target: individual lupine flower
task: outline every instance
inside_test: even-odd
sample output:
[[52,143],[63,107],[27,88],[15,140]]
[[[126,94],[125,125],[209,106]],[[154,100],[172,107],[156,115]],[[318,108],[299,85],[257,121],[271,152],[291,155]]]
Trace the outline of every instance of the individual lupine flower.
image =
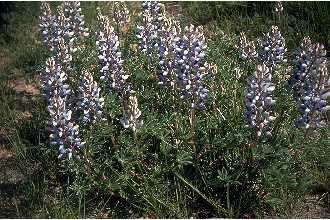
[[130,22],[130,17],[128,8],[126,6],[125,2],[116,2],[118,1],[114,2],[113,12],[114,12],[113,16],[113,20],[117,25],[120,30],[126,25]]
[[46,47],[50,49],[50,51],[53,51],[54,47],[55,34],[54,31],[54,22],[55,18],[52,14],[49,3],[47,2],[42,2],[40,6],[41,15],[39,17],[40,22],[39,24],[39,28],[42,35],[43,41]]
[[260,61],[266,64],[271,70],[277,65],[281,63],[286,61],[284,55],[286,51],[285,44],[285,40],[282,36],[277,26],[272,26],[271,30],[272,31],[266,34],[265,34],[262,40],[261,44],[262,47],[259,53],[259,57]]
[[127,102],[124,103],[124,111],[123,118],[120,120],[124,128],[131,128],[134,134],[136,132],[138,128],[142,126],[143,122],[141,119],[139,119],[141,115],[141,112],[138,107],[138,102],[136,96],[132,95],[130,95],[127,101]]
[[289,87],[293,90],[293,94],[298,104],[298,109],[300,113],[300,116],[297,121],[297,126],[307,128],[313,128],[322,127],[324,124],[322,113],[330,109],[330,107],[327,103],[327,99],[330,95],[329,88],[330,83],[327,65],[326,52],[323,45],[318,44],[312,44],[310,37],[305,37],[296,52],[294,62],[295,66],[291,77],[289,80]]
[[81,140],[79,136],[79,127],[72,122],[72,111],[67,107],[66,102],[66,98],[61,96],[58,90],[55,90],[53,96],[49,99],[48,111],[50,115],[49,127],[50,133],[51,144],[59,147],[59,158],[62,158],[67,155],[70,160],[72,156],[74,156],[79,159],[79,150],[83,147],[84,143]]
[[185,33],[182,37],[176,37],[173,41],[173,46],[175,55],[174,62],[174,68],[176,72],[177,85],[181,93],[181,98],[185,99],[189,99],[191,102],[191,107],[194,109],[205,109],[204,101],[207,97],[208,90],[204,83],[205,78],[210,77],[208,65],[204,60],[205,54],[205,50],[207,47],[204,36],[202,27],[195,28],[192,24],[184,29]]
[[41,77],[41,87],[43,92],[43,96],[44,96],[47,102],[49,102],[52,96],[53,97],[54,96],[54,92],[57,91],[57,95],[61,96],[63,98],[68,96],[71,92],[71,91],[68,84],[66,84],[67,76],[59,63],[56,63],[55,59],[52,57],[48,59],[47,58],[45,70],[42,74]]
[[81,14],[81,10],[80,3],[79,1],[70,1],[68,2],[64,2],[63,8],[64,10],[64,14],[67,21],[66,21],[68,25],[67,27],[70,34],[69,44],[70,48],[70,51],[75,52],[78,48],[78,42],[85,37],[89,36],[89,29],[85,27],[84,15]]
[[83,69],[82,73],[82,77],[78,90],[79,90],[78,103],[77,105],[79,110],[81,111],[82,115],[80,119],[84,123],[88,123],[92,122],[93,123],[97,120],[101,119],[102,118],[103,110],[104,100],[100,95],[100,89],[96,81],[94,81],[92,74],[88,71]]
[[121,97],[126,96],[129,92],[129,87],[126,83],[127,78],[130,76],[126,74],[123,67],[123,60],[121,57],[121,53],[119,49],[119,41],[118,36],[115,32],[113,27],[111,26],[108,18],[99,13],[98,17],[99,27],[97,34],[97,41],[96,41],[99,63],[101,68],[100,73],[101,77],[100,78],[101,80],[106,82],[111,90],[115,92]]
[[240,52],[240,55],[242,59],[246,59],[250,60],[254,59],[259,56],[258,55],[256,51],[255,45],[253,41],[248,41],[244,32],[241,32],[240,35],[238,48]]
[[264,64],[257,66],[257,69],[253,76],[248,79],[248,85],[246,89],[245,96],[245,105],[246,107],[245,116],[249,126],[252,128],[256,129],[257,136],[263,136],[261,135],[271,136],[271,123],[275,118],[272,111],[272,107],[275,102],[272,97],[272,93],[275,88],[271,81],[271,72],[269,68]]

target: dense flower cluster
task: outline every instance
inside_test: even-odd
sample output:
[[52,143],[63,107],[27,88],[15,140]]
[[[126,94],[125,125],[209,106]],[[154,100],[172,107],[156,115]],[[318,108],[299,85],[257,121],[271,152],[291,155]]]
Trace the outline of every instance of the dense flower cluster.
[[66,82],[67,77],[65,72],[62,69],[60,64],[55,62],[57,61],[53,58],[49,58],[46,63],[46,67],[45,71],[43,75],[42,86],[46,99],[48,103],[48,111],[50,115],[49,125],[51,144],[55,145],[59,147],[59,156],[61,159],[64,155],[68,155],[69,159],[74,155],[78,157],[79,150],[84,144],[79,137],[78,125],[75,125],[72,118],[72,112],[68,103],[69,96],[71,92],[69,86]]
[[303,39],[303,40],[295,55],[294,64],[295,66],[291,77],[289,80],[289,85],[293,91],[294,96],[298,104],[298,109],[300,113],[300,116],[297,121],[297,125],[300,127],[309,128],[309,127],[314,128],[320,127],[324,125],[324,121],[322,119],[322,113],[330,109],[330,107],[327,103],[327,99],[330,95],[329,89],[330,81],[327,66],[326,52],[323,45],[317,43],[313,44],[309,37]]
[[258,55],[256,51],[255,45],[253,41],[248,41],[244,32],[241,32],[240,35],[238,48],[240,52],[240,55],[242,59],[249,59],[247,60],[253,59],[257,57],[258,57]]
[[84,22],[83,15],[80,14],[81,10],[79,2],[75,2],[65,2],[57,8],[57,15],[52,15],[50,8],[49,3],[45,2],[41,3],[41,11],[40,22],[39,26],[43,38],[43,42],[50,51],[56,50],[58,44],[60,39],[64,39],[65,43],[68,47],[69,52],[75,52],[78,48],[78,43],[81,38],[88,36],[88,28],[84,28]]
[[54,49],[54,34],[55,36],[54,30],[54,26],[55,18],[52,14],[49,3],[47,2],[42,2],[40,7],[41,13],[41,14],[39,17],[40,22],[39,25],[40,31],[42,36],[43,42],[47,48],[49,48],[52,52]]
[[64,38],[60,37],[54,50],[57,52],[54,55],[55,60],[56,58],[56,62],[61,63],[62,67],[64,70],[65,71],[71,70],[72,68],[72,63],[71,65],[72,57],[72,56],[69,50],[69,45],[65,42]]
[[123,66],[123,60],[121,57],[121,53],[119,49],[119,41],[118,36],[115,32],[113,27],[111,26],[108,18],[102,15],[99,10],[98,17],[99,27],[97,33],[97,41],[96,41],[99,63],[101,68],[100,73],[101,77],[100,78],[101,80],[106,82],[108,87],[115,92],[121,97],[127,96],[129,93],[129,87],[126,83],[127,78],[128,80],[129,75],[125,73]]
[[130,16],[128,8],[126,6],[125,2],[116,2],[118,1],[114,2],[113,12],[114,12],[113,16],[113,20],[117,25],[119,29],[121,29],[130,22]]
[[44,1],[41,5],[40,28],[45,45],[52,53],[52,57],[47,60],[45,70],[41,76],[41,88],[48,105],[48,111],[50,115],[49,124],[51,144],[59,146],[59,157],[61,158],[67,154],[70,159],[73,155],[79,157],[79,150],[84,144],[79,137],[78,125],[75,125],[72,109],[74,108],[72,101],[74,98],[69,85],[67,83],[67,72],[72,69],[72,53],[76,51],[78,47],[78,38],[84,37],[88,36],[88,29],[84,28],[84,24],[83,17],[80,13],[80,2],[65,2],[57,8],[57,15],[52,15],[49,4]]
[[50,133],[51,144],[55,145],[59,147],[59,158],[63,158],[66,154],[70,160],[73,154],[75,157],[79,158],[79,150],[83,147],[84,143],[81,140],[79,136],[79,126],[74,124],[72,120],[72,111],[66,106],[66,102],[65,98],[62,98],[55,90],[55,92],[49,103],[48,109],[50,116],[50,121],[49,123],[51,135]]
[[290,88],[293,89],[294,95],[295,97],[299,96],[299,92],[302,91],[303,87],[304,80],[307,75],[309,70],[308,65],[311,65],[313,61],[312,59],[316,59],[315,58],[313,54],[313,46],[310,38],[309,37],[305,37],[300,44],[295,53],[294,64],[293,74],[291,76],[288,82]]
[[257,133],[257,136],[263,136],[261,135],[271,136],[271,123],[275,118],[272,112],[272,107],[275,102],[272,97],[272,93],[275,88],[271,81],[271,73],[269,68],[264,64],[258,65],[255,74],[248,79],[248,86],[245,93],[245,103],[246,109],[245,116],[247,120],[250,127],[256,129]]
[[84,17],[81,13],[80,1],[68,1],[68,2],[64,2],[64,3],[63,7],[67,25],[67,31],[70,38],[69,39],[70,51],[75,52],[78,48],[78,44],[79,40],[85,37],[89,36],[89,29],[85,27]]
[[272,31],[266,34],[265,34],[263,39],[262,40],[261,44],[262,47],[259,53],[259,58],[262,63],[264,63],[272,70],[276,65],[285,61],[284,55],[286,51],[285,44],[285,40],[282,36],[277,26],[272,26],[271,30]]
[[64,5],[62,4],[57,7],[57,16],[55,16],[55,18],[53,26],[54,31],[54,35],[53,37],[55,42],[58,42],[59,38],[63,38],[65,41],[67,45],[69,41],[70,43],[70,38],[72,37],[74,33],[72,32],[70,32],[70,27],[68,21],[69,20],[65,17],[64,10]]
[[178,22],[164,15],[163,18],[163,24],[161,28],[158,32],[158,37],[155,44],[156,55],[158,64],[157,69],[159,76],[159,85],[169,85],[174,86],[176,80],[175,74],[173,69],[174,67],[175,48],[174,39],[181,36],[181,29]]
[[205,37],[204,38],[202,27],[195,27],[192,25],[181,30],[180,25],[175,21],[167,17],[165,12],[164,5],[157,2],[147,2],[142,3],[143,10],[142,17],[143,22],[138,28],[139,49],[146,54],[149,62],[154,54],[157,59],[157,68],[159,75],[159,84],[164,85],[170,85],[179,89],[181,93],[181,98],[190,99],[192,108],[205,109],[204,101],[207,96],[208,90],[203,82],[206,77],[210,75],[210,66],[204,60],[206,46]]
[[82,74],[82,78],[80,82],[79,89],[78,103],[77,104],[81,114],[81,118],[80,119],[83,123],[87,123],[94,122],[102,118],[104,101],[104,98],[100,97],[100,89],[96,81],[94,81],[92,74],[88,71],[83,69]]
[[45,99],[48,101],[53,97],[55,92],[62,97],[67,97],[71,92],[71,91],[68,84],[66,84],[67,76],[62,67],[58,62],[57,64],[55,58],[49,58],[46,62],[46,66],[45,70],[41,75],[41,86]]
[[137,36],[139,40],[139,50],[146,54],[148,59],[148,62],[150,62],[153,55],[155,51],[155,45],[157,42],[158,36],[163,24],[164,17],[163,8],[164,7],[162,4],[155,1],[146,1],[142,3],[143,12],[142,13],[142,24],[137,26],[138,31]]
[[141,112],[138,107],[138,102],[136,96],[132,95],[130,95],[127,101],[124,105],[124,114],[122,119],[120,120],[124,128],[130,128],[135,133],[138,128],[143,125],[143,121],[139,119],[141,115]]
[[183,36],[177,37],[173,40],[174,56],[174,69],[176,73],[177,85],[181,93],[181,98],[191,100],[191,108],[195,109],[205,109],[204,101],[207,97],[208,90],[204,83],[204,79],[210,76],[209,71],[210,66],[206,63],[204,59],[205,55],[205,50],[207,47],[202,27],[195,27],[192,25],[185,27]]

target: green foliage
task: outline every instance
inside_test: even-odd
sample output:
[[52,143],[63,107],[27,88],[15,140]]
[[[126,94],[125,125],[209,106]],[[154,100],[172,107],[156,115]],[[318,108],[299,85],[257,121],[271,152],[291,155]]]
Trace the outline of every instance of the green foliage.
[[[0,97],[2,102],[0,114],[1,127],[16,127],[16,151],[21,153],[22,164],[38,164],[38,173],[23,187],[28,202],[28,216],[46,218],[75,218],[98,217],[124,218],[153,217],[163,218],[260,217],[270,216],[290,217],[297,201],[319,185],[329,190],[329,126],[306,138],[304,133],[294,127],[293,122],[297,114],[295,104],[286,89],[286,82],[283,78],[287,64],[275,71],[277,121],[275,123],[274,136],[269,140],[257,139],[252,131],[245,126],[243,98],[246,79],[254,70],[253,66],[240,60],[235,47],[238,32],[243,30],[256,37],[267,30],[272,20],[272,5],[268,3],[242,2],[183,2],[183,6],[195,21],[206,24],[215,19],[218,26],[211,30],[215,35],[209,41],[207,59],[218,66],[218,72],[209,83],[211,89],[205,111],[197,111],[194,130],[189,122],[189,105],[181,101],[177,93],[157,85],[155,74],[155,64],[147,65],[145,57],[131,47],[137,43],[134,24],[123,37],[122,48],[126,71],[132,75],[129,79],[136,93],[144,123],[134,140],[132,132],[123,128],[119,121],[122,112],[120,100],[113,94],[102,90],[105,100],[106,121],[101,121],[90,126],[80,126],[81,133],[86,144],[81,161],[59,161],[56,156],[56,149],[50,146],[46,129],[47,112],[45,104],[39,96],[32,111],[32,118],[18,125],[6,118],[15,106],[13,91],[6,85],[7,75],[2,74]],[[307,33],[324,43],[329,42],[326,26],[329,22],[324,14],[328,3],[309,3],[306,7],[297,2],[285,2],[284,6],[287,14],[284,32],[291,49]],[[42,70],[47,52],[43,50],[38,38],[14,29],[12,37],[20,43],[9,48],[16,63],[6,68],[10,70],[18,68],[28,73]],[[85,48],[73,57],[76,70],[70,77],[71,85],[74,89],[82,69],[90,69],[95,79],[99,79],[95,47],[95,38],[92,34],[85,42]],[[95,7],[102,3],[83,2],[82,7],[92,33],[95,29]],[[29,30],[36,27],[36,15],[21,15],[21,21],[12,22],[27,25]],[[299,29],[298,36],[293,35]]]
[[284,9],[284,14],[280,19],[275,20],[274,9],[275,2],[215,2],[182,2],[183,11],[197,23],[204,24],[211,22],[215,22],[225,33],[235,33],[237,34],[242,31],[246,32],[256,37],[261,36],[261,34],[267,32],[269,26],[274,24],[274,20],[276,21],[285,37],[289,49],[294,49],[303,37],[309,35],[312,39],[325,45],[326,48],[329,48],[330,40],[329,35],[330,37],[329,29],[330,19],[328,15],[330,11],[330,4],[327,2],[282,2]]

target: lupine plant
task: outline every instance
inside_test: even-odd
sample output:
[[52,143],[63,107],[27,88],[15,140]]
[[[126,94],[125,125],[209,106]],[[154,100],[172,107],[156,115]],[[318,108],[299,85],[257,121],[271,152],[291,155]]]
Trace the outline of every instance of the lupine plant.
[[80,80],[78,101],[77,105],[79,110],[81,113],[80,119],[84,123],[92,123],[98,120],[102,119],[103,111],[104,100],[105,99],[100,96],[100,89],[96,81],[94,81],[92,74],[87,70],[83,70],[82,73],[82,79]]
[[276,13],[280,13],[283,12],[284,8],[283,9],[283,5],[281,1],[276,1],[274,9]]
[[285,46],[285,40],[282,36],[277,26],[272,26],[271,31],[264,35],[260,43],[261,44],[259,49],[256,48],[254,41],[249,41],[244,32],[240,32],[239,43],[237,47],[239,50],[240,56],[242,59],[246,59],[252,61],[258,61],[261,65],[261,63],[265,63],[271,70],[277,66],[277,65],[286,61],[285,56],[286,49]]
[[294,96],[297,102],[300,116],[297,120],[297,126],[307,128],[305,129],[311,128],[313,129],[324,126],[325,123],[322,114],[327,111],[330,107],[327,103],[327,99],[329,96],[329,76],[327,68],[327,63],[326,52],[323,45],[317,43],[313,44],[309,37],[304,38],[296,52],[294,63],[294,67],[292,75],[289,81],[289,86],[292,88]]
[[140,117],[141,113],[138,107],[137,98],[131,94],[135,92],[133,91],[126,81],[129,76],[125,71],[123,67],[124,60],[121,58],[121,54],[119,46],[119,40],[118,36],[115,32],[114,28],[111,26],[108,18],[102,15],[100,9],[98,9],[98,15],[99,29],[97,33],[97,40],[96,44],[98,48],[98,57],[101,69],[101,75],[100,80],[105,81],[109,89],[117,94],[121,101],[123,106],[123,111],[124,116],[121,120],[122,125],[126,128],[131,128],[136,139],[136,135],[137,129],[141,124],[138,119]]
[[247,40],[246,34],[243,32],[240,33],[239,43],[238,47],[240,52],[240,57],[243,59],[253,60],[253,59],[257,58],[258,54],[256,50],[256,48],[254,42],[252,41]]
[[66,18],[67,26],[70,38],[69,39],[70,51],[75,52],[78,48],[78,43],[84,38],[89,36],[89,29],[85,27],[84,15],[81,14],[81,10],[80,3],[79,1],[71,1],[67,2],[64,2],[64,6],[63,6],[65,18]]
[[61,37],[57,39],[57,45],[55,44],[54,51],[56,52],[54,55],[56,62],[60,62],[62,66],[65,70],[66,71],[72,70],[72,55],[70,52],[69,45],[65,42],[64,38]]
[[176,36],[178,36],[181,30],[176,21],[168,17],[163,6],[160,14],[158,19],[161,24],[157,32],[157,37],[154,44],[157,61],[157,69],[159,76],[159,84],[161,85],[174,86],[175,82],[175,78],[173,69],[174,65],[174,54],[173,41]]
[[137,36],[139,41],[139,47],[140,51],[146,54],[149,62],[150,62],[152,57],[155,55],[157,66],[157,71],[159,78],[159,85],[163,85],[170,86],[174,87],[176,83],[175,74],[173,70],[174,66],[174,46],[173,42],[174,38],[179,36],[181,32],[181,28],[177,21],[171,18],[166,14],[165,7],[163,4],[155,2],[144,2],[142,5],[143,9],[142,18],[142,23],[137,26],[138,32]]
[[51,144],[55,145],[59,147],[59,157],[61,158],[66,155],[70,158],[74,155],[79,158],[79,150],[84,144],[81,140],[79,136],[78,125],[75,124],[72,117],[72,110],[70,110],[70,106],[68,102],[70,92],[69,85],[65,82],[67,78],[66,73],[62,69],[60,64],[56,62],[54,58],[49,58],[46,63],[46,68],[43,74],[43,80],[42,87],[44,91],[45,96],[48,103],[48,109],[50,117],[49,124]]
[[[65,154],[70,158],[74,155],[78,157],[79,151],[83,144],[79,136],[78,125],[76,125],[73,119],[72,114],[73,103],[70,103],[73,99],[70,87],[67,83],[67,71],[72,70],[72,53],[77,50],[75,43],[79,35],[88,36],[86,33],[87,29],[82,28],[77,28],[75,25],[82,27],[84,24],[80,15],[80,8],[79,3],[75,2],[71,3],[67,2],[57,8],[58,15],[54,17],[51,13],[50,7],[48,3],[41,3],[42,16],[40,16],[40,28],[45,44],[52,53],[52,57],[47,60],[45,70],[42,74],[41,79],[41,85],[44,96],[48,104],[48,109],[50,116],[50,133],[51,143],[59,146],[59,157],[62,158]],[[64,13],[66,11],[66,17]]]
[[163,14],[162,9],[163,5],[162,4],[157,2],[158,1],[146,1],[142,3],[143,12],[142,13],[142,22],[141,24],[137,26],[138,31],[137,36],[139,40],[139,50],[146,54],[148,63],[150,63],[155,52],[155,45],[159,36],[158,36],[162,26],[164,17],[164,12]]
[[[276,123],[287,123],[286,114],[278,114],[274,111],[292,103],[283,103],[280,95],[288,91],[276,90],[276,103],[274,97],[275,85],[272,81],[272,72],[282,70],[277,66],[285,60],[285,41],[277,26],[272,26],[270,32],[264,35],[260,45],[247,38],[244,32],[240,32],[239,56],[252,63],[242,62],[247,68],[241,66],[241,61],[233,51],[234,38],[222,38],[215,35],[213,39],[207,39],[202,26],[184,25],[167,15],[164,3],[142,2],[142,16],[137,26],[129,24],[126,36],[119,34],[130,19],[129,13],[124,3],[115,2],[113,17],[106,17],[97,8],[96,32],[89,32],[85,25],[79,2],[64,2],[57,10],[57,14],[53,16],[48,3],[41,3],[40,28],[43,40],[51,55],[41,76],[41,89],[47,104],[49,130],[51,143],[59,148],[59,158],[71,158],[70,170],[78,171],[70,175],[70,190],[76,190],[81,198],[97,191],[96,199],[104,195],[119,204],[141,216],[204,217],[204,208],[208,217],[218,216],[233,217],[254,213],[257,202],[263,205],[269,192],[263,186],[267,174],[265,167],[270,163],[296,165],[295,150],[290,138],[301,132],[297,128],[292,135]],[[330,95],[325,49],[321,44],[312,44],[306,37],[297,52],[294,61],[295,66],[289,84],[299,108],[300,116],[297,123],[307,129],[324,126],[323,113],[330,109],[327,99]],[[246,69],[250,69],[250,63],[256,66],[255,72],[248,78],[245,93],[240,83]],[[82,63],[77,52],[82,47],[81,53],[89,53]],[[138,42],[140,52],[131,51],[131,44]],[[86,41],[84,45],[80,44],[81,40],[88,36],[97,41]],[[220,70],[218,75],[216,65],[208,64],[208,60],[217,63]],[[158,73],[159,79],[144,76]],[[282,167],[281,174],[292,168]],[[207,101],[208,97],[214,98],[211,105]],[[119,209],[111,205],[111,212]],[[255,131],[252,138],[249,130]],[[293,179],[298,176],[295,169]],[[251,129],[245,129],[246,123]]]
[[89,36],[88,30],[85,26],[84,19],[83,15],[80,14],[81,10],[79,2],[75,2],[65,2],[57,7],[57,15],[52,15],[49,3],[45,2],[42,3],[40,8],[41,10],[40,22],[39,26],[42,34],[44,43],[51,52],[55,50],[60,39],[64,39],[65,42],[68,46],[69,53],[74,52],[78,49],[78,42],[83,38]]
[[118,36],[115,32],[114,28],[112,27],[108,18],[102,15],[101,11],[99,9],[98,13],[98,17],[99,27],[97,33],[97,39],[96,43],[97,47],[98,57],[100,68],[100,80],[104,81],[107,88],[116,93],[121,99],[129,94],[130,88],[126,82],[129,76],[124,70],[123,65],[124,61],[121,57],[121,54],[119,46],[119,40]]
[[240,37],[240,47],[239,47],[242,58],[249,58],[250,60],[257,58],[258,63],[256,73],[248,79],[248,85],[246,90],[245,99],[246,110],[245,115],[246,118],[250,127],[256,129],[257,136],[266,136],[270,137],[272,134],[271,122],[275,120],[274,114],[272,111],[273,105],[276,101],[272,99],[272,93],[276,87],[272,83],[272,73],[275,67],[279,64],[286,61],[284,56],[286,51],[285,44],[285,40],[282,36],[277,26],[271,26],[271,32],[264,34],[258,54],[254,53],[254,43],[247,41],[244,32]]
[[130,21],[130,14],[125,2],[119,2],[115,1],[114,3],[113,1],[113,21],[116,23],[118,35],[121,35],[119,34],[122,30]]
[[207,97],[208,90],[205,84],[205,80],[210,77],[209,65],[205,61],[205,50],[207,47],[202,27],[196,27],[191,25],[184,28],[184,35],[180,37],[176,37],[173,42],[173,47],[175,56],[174,59],[174,69],[176,73],[177,84],[181,94],[181,98],[190,100],[192,109],[205,109],[205,104],[204,102]]
[[65,2],[59,6],[57,10],[58,14],[57,19],[54,24],[54,27],[56,32],[55,39],[57,39],[60,37],[64,38],[66,44],[68,45],[69,53],[74,53],[78,48],[79,41],[85,37],[89,36],[88,29],[84,25],[84,17],[80,14],[81,10],[79,2],[75,2]]
[[285,45],[285,40],[282,36],[277,26],[272,26],[271,28],[271,32],[265,34],[262,40],[261,45],[262,43],[261,48],[259,52],[259,57],[260,61],[266,64],[271,70],[279,64],[286,61],[285,58],[285,54],[286,50]]
[[120,120],[124,128],[129,128],[133,131],[134,139],[136,140],[137,137],[136,136],[137,129],[142,126],[143,122],[140,118],[141,114],[141,112],[138,107],[138,102],[136,96],[132,95],[130,95],[127,102],[125,102],[124,107],[124,114],[122,119]]
[[57,92],[60,96],[64,97],[68,96],[71,92],[71,91],[68,84],[66,84],[67,76],[63,71],[61,65],[57,64],[54,58],[50,58],[46,61],[46,65],[45,70],[41,75],[41,86],[43,93],[44,97],[47,101],[51,100],[49,99],[54,96],[54,91],[57,90]]
[[47,2],[42,2],[40,7],[41,15],[40,14],[39,19],[40,21],[39,26],[43,41],[44,45],[52,51],[54,50],[54,35],[55,35],[54,31],[54,26],[55,18],[52,14],[49,3]]
[[271,136],[271,122],[275,120],[274,114],[272,110],[275,101],[272,97],[272,93],[275,88],[271,81],[271,73],[268,67],[264,64],[257,66],[257,69],[253,76],[248,79],[248,86],[246,90],[245,96],[245,100],[246,108],[245,116],[248,122],[248,125],[256,130],[257,136],[263,136],[261,135]]
[[72,111],[67,108],[66,104],[66,100],[59,95],[57,90],[55,90],[54,96],[50,99],[50,103],[48,109],[50,115],[50,119],[49,123],[50,129],[51,135],[50,133],[51,144],[55,145],[59,147],[59,158],[63,158],[64,156],[68,156],[68,160],[72,158],[72,156],[79,159],[80,150],[84,146],[84,142],[82,142],[79,136],[79,126],[72,122]]

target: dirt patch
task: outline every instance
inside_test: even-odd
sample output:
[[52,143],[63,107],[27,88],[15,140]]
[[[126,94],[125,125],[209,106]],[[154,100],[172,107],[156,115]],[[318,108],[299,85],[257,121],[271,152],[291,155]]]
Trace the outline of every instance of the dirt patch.
[[14,155],[16,154],[10,150],[4,148],[0,148],[0,206],[0,218],[17,218],[18,216],[17,207],[18,203],[17,194],[17,185],[25,179],[24,175],[18,167]]
[[39,95],[40,93],[39,89],[34,85],[28,83],[23,79],[19,79],[17,80],[11,81],[9,85],[13,89],[17,92],[20,93],[24,93],[28,95]]
[[296,212],[292,218],[296,218],[313,219],[330,219],[330,207],[327,207],[324,200],[321,195],[310,195],[305,198],[304,201],[301,201],[302,205],[301,204],[301,208],[297,209]]
[[0,190],[3,185],[13,184],[17,184],[25,180],[25,175],[22,171],[18,164],[17,160],[16,160],[14,152],[10,151],[11,150],[2,149],[0,152]]
[[10,158],[14,157],[15,153],[14,155],[14,152],[8,149],[2,148],[0,148],[0,160],[6,160]]
[[11,107],[12,112],[13,110],[14,116],[13,114],[14,120],[18,123],[32,118],[32,114],[31,111],[35,106],[38,100],[39,94],[40,96],[40,91],[37,86],[33,83],[28,83],[25,79],[21,78],[20,78],[13,80],[9,81],[8,86],[12,91],[13,95],[13,98],[15,105]]
[[[1,154],[1,149],[4,148],[5,145],[8,145],[9,142],[7,137],[6,134],[6,133],[4,128],[0,128],[0,156]],[[1,155],[0,158],[1,160]]]
[[32,116],[31,112],[27,111],[18,111],[16,115],[16,119],[19,120],[27,120],[31,118],[32,118]]

